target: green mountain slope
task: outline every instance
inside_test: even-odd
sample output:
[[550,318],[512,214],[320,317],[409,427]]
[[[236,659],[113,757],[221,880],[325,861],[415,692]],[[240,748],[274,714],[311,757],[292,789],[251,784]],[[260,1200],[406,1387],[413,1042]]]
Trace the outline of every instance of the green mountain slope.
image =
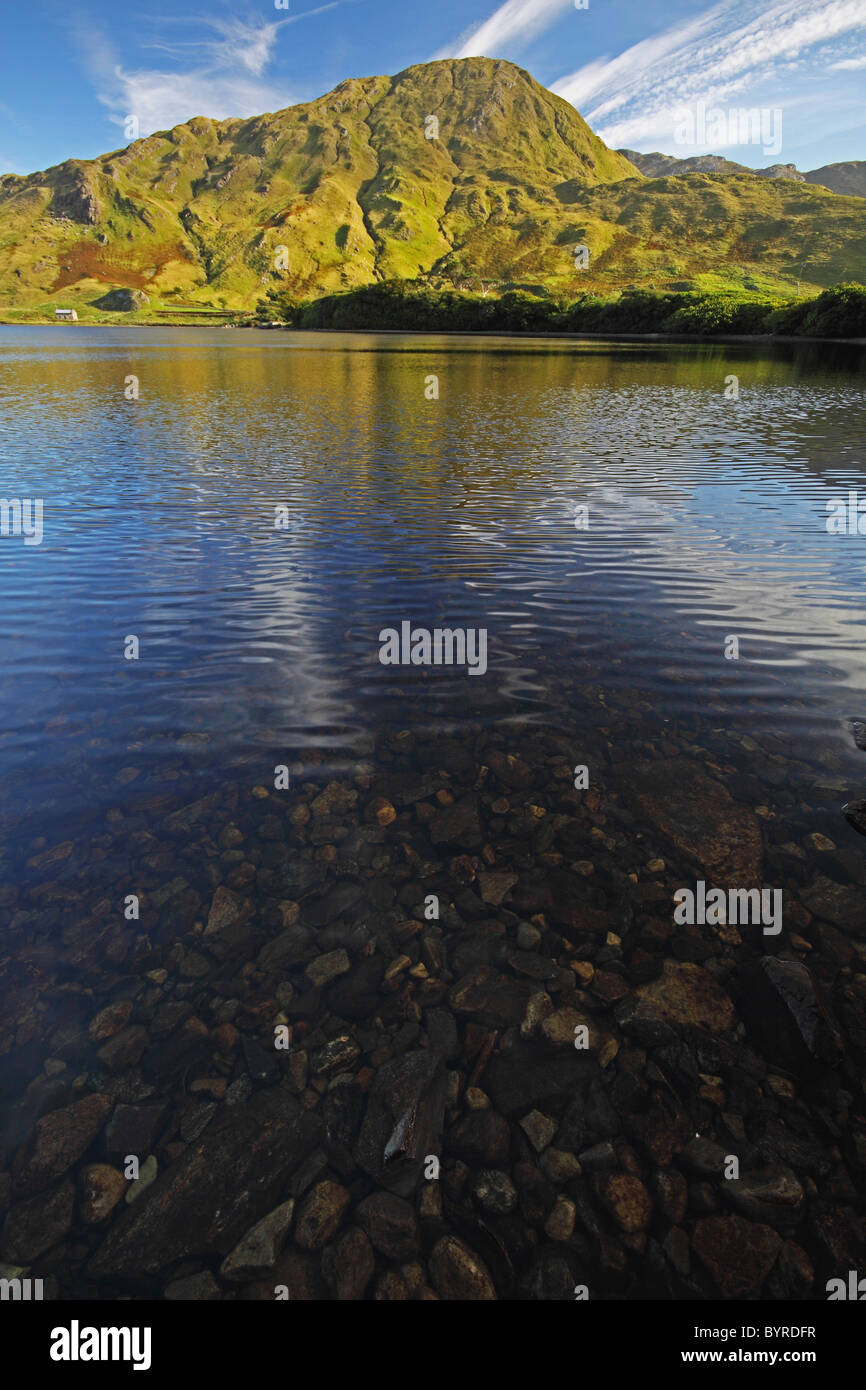
[[[817,289],[839,280],[866,280],[866,205],[819,188],[760,178],[752,174],[646,180],[627,158],[603,145],[573,108],[511,63],[480,58],[420,64],[396,76],[348,80],[317,101],[247,120],[195,119],[92,161],[71,160],[45,172],[0,178],[0,310],[51,313],[55,304],[77,308],[82,316],[104,316],[125,299],[110,292],[131,290],[144,315],[196,306],[247,312],[277,286],[304,300],[390,279],[426,279],[432,286],[492,290],[541,287],[563,295],[627,287],[734,286],[788,292],[798,278]],[[589,247],[589,267],[577,268],[573,249],[579,244]]]

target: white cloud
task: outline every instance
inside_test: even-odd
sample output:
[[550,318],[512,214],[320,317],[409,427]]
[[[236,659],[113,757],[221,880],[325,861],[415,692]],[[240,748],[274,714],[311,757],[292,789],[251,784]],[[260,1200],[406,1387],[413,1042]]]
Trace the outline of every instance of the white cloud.
[[258,26],[235,19],[224,21],[214,19],[209,22],[219,35],[218,40],[210,42],[208,46],[217,65],[237,64],[257,77],[261,76],[270,59],[280,26],[279,21]]
[[110,111],[112,123],[123,126],[131,114],[138,118],[140,135],[172,127],[200,114],[214,119],[243,118],[283,108],[297,98],[283,86],[265,80],[264,75],[273,57],[281,28],[337,7],[343,0],[332,0],[318,8],[270,22],[206,17],[175,22],[200,26],[193,40],[155,41],[145,47],[165,53],[173,65],[162,68],[128,68],[118,61],[108,41],[100,34],[79,26],[76,34],[100,102]]
[[[790,90],[790,74],[806,59],[811,82],[835,65],[833,46],[866,28],[866,7],[861,0],[776,0],[755,11],[753,0],[724,0],[685,25],[674,25],[656,37],[638,43],[612,59],[595,60],[551,85],[553,90],[577,106],[590,124],[610,146],[671,148],[676,127],[683,110],[703,101],[708,106],[774,106],[790,112],[805,99],[799,83],[797,102],[782,96]],[[725,142],[713,141],[712,149],[725,148]]]
[[574,7],[574,0],[507,0],[485,22],[464,34],[452,44],[447,45],[435,54],[435,58],[459,58],[500,55],[505,46],[527,41],[554,23],[559,16]]
[[866,69],[866,55],[860,57],[851,59],[841,60],[830,65],[831,70],[850,70],[850,71]]
[[112,86],[98,93],[99,99],[111,112],[114,124],[123,125],[131,114],[137,117],[141,136],[178,125],[198,114],[218,119],[253,116],[265,111],[281,109],[291,103],[291,95],[284,90],[228,73],[222,76],[203,71],[199,73],[176,73],[142,70],[127,73],[119,66],[114,69]]
[[[722,4],[711,9],[685,25],[677,24],[655,37],[640,41],[613,59],[599,59],[551,84],[551,89],[577,106],[582,106],[595,96],[617,102],[615,94],[620,86],[624,89],[621,101],[629,101],[626,90],[639,83],[642,75],[666,65],[673,54],[691,54],[700,43],[704,43],[714,27],[724,25],[727,13],[736,7],[737,0],[723,0]],[[644,87],[651,87],[652,83],[643,83]]]

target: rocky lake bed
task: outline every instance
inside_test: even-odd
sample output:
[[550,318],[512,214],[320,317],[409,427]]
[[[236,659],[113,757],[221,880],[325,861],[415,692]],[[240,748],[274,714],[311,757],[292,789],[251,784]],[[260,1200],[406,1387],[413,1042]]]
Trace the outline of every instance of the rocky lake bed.
[[[3,1264],[43,1279],[53,1298],[487,1300],[824,1298],[826,1281],[864,1264],[866,922],[862,909],[866,866],[836,805],[840,844],[802,825],[782,751],[761,750],[777,769],[772,805],[751,806],[741,748],[702,744],[700,730],[672,728],[660,747],[638,738],[626,764],[612,756],[611,712],[600,689],[582,690],[581,745],[599,776],[586,791],[574,788],[575,740],[528,726],[426,738],[407,729],[383,734],[351,772],[279,790],[239,778],[178,806],[176,791],[134,798],[90,840],[31,845],[23,887],[4,881],[0,1008],[3,1108],[0,1190]],[[766,936],[760,924],[673,927],[673,892],[696,881],[785,884],[783,932]],[[117,907],[134,882],[141,918],[127,921]],[[650,706],[636,695],[627,717],[633,738]],[[89,890],[94,862],[105,867],[98,901]]]

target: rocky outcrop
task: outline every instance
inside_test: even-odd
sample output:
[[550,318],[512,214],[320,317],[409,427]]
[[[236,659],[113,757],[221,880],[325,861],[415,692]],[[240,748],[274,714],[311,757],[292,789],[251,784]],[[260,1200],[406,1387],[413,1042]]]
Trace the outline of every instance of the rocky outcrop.
[[65,164],[58,167],[51,204],[51,212],[55,217],[68,219],[89,226],[96,225],[101,219],[102,213],[92,176],[85,168],[72,164]]

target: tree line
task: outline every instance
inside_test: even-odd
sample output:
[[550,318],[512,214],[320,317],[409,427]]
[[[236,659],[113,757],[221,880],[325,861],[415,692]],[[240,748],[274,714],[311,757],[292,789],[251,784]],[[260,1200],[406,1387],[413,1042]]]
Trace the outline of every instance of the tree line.
[[393,280],[303,302],[286,290],[271,290],[258,307],[255,322],[274,322],[312,331],[333,329],[511,333],[659,334],[688,336],[759,335],[847,338],[866,337],[866,288],[858,284],[839,284],[810,299],[764,301],[734,292],[665,292],[630,290],[611,298],[586,293],[569,303],[553,296],[512,290],[496,298],[432,288],[424,282]]

